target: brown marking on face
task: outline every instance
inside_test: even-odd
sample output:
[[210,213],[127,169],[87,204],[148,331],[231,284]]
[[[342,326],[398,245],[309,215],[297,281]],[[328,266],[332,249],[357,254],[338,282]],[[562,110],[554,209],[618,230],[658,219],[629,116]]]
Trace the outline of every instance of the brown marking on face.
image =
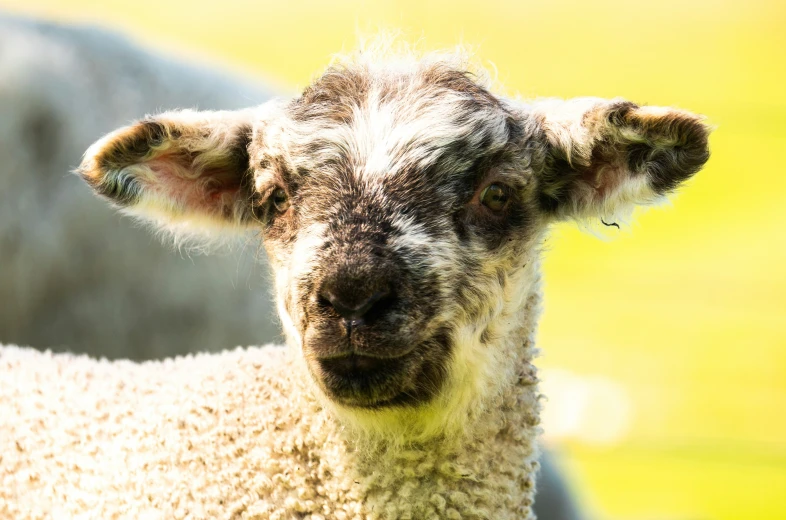
[[290,115],[296,122],[316,118],[325,118],[340,124],[347,124],[352,120],[353,110],[366,100],[373,79],[361,70],[335,67],[330,67],[320,78],[305,89],[301,96],[290,105]]
[[443,64],[437,63],[426,68],[419,73],[419,77],[424,85],[438,87],[446,90],[468,95],[472,100],[472,102],[484,108],[501,108],[501,104],[498,98],[475,81],[471,72],[467,71],[457,70]]

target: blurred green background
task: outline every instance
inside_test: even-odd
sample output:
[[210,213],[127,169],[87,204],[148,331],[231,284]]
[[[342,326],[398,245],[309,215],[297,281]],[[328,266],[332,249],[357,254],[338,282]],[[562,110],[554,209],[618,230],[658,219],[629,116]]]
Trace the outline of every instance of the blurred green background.
[[488,67],[495,68],[508,93],[532,96],[621,96],[642,103],[677,106],[705,114],[717,128],[711,140],[712,158],[705,170],[673,199],[673,206],[640,213],[630,230],[606,232],[614,239],[604,241],[566,225],[557,229],[549,241],[546,263],[546,310],[539,335],[546,390],[553,390],[547,406],[546,436],[561,447],[586,502],[599,519],[786,520],[786,203],[786,50],[786,4],[783,0],[634,2],[630,0],[568,1],[301,1],[279,2],[241,0],[185,1],[0,0],[0,7],[61,20],[88,22],[121,29],[148,44],[179,54],[205,56],[275,80],[292,93],[325,67],[333,53],[353,48],[358,32],[372,33],[379,28],[401,28],[409,39],[422,39],[425,48],[470,44]]

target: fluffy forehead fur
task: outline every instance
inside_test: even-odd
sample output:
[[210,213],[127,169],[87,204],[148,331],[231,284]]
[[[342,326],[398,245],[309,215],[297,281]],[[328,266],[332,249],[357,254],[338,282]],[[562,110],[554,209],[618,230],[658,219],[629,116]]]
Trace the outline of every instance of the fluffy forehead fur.
[[509,123],[499,101],[480,84],[477,77],[448,61],[425,60],[412,62],[410,66],[385,67],[367,62],[334,65],[287,108],[296,135],[304,140],[294,144],[305,149],[293,155],[306,161],[303,167],[310,169],[336,165],[337,161],[360,177],[367,178],[413,170],[448,175],[458,173],[467,168],[481,156],[494,152],[507,143],[509,135]]

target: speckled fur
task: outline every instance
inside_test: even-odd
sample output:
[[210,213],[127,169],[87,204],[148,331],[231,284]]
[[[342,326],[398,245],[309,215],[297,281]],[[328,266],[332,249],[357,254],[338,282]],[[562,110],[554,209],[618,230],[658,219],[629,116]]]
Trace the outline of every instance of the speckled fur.
[[[707,131],[698,117],[679,111],[588,98],[563,103],[544,101],[530,105],[494,96],[461,55],[379,57],[363,53],[336,64],[291,102],[278,101],[243,112],[171,112],[144,120],[109,135],[89,149],[78,173],[100,194],[130,213],[175,229],[257,227],[274,268],[278,306],[288,340],[287,350],[254,350],[149,366],[151,372],[172,373],[150,382],[133,377],[128,381],[138,387],[129,397],[124,387],[110,391],[97,388],[85,407],[85,424],[99,429],[96,439],[112,439],[105,445],[90,441],[90,449],[129,454],[143,471],[123,472],[112,485],[100,470],[58,469],[22,445],[12,462],[18,464],[7,487],[26,499],[41,475],[60,484],[72,474],[98,484],[84,495],[107,513],[154,503],[171,506],[177,516],[211,517],[532,519],[539,413],[537,379],[531,362],[539,303],[539,249],[550,223],[627,212],[634,204],[649,204],[698,170],[707,159]],[[385,294],[384,307],[351,324],[333,300]],[[157,395],[156,407],[127,420],[128,436],[108,435],[127,399]],[[20,428],[39,430],[25,400],[9,399],[12,414],[31,421],[15,421],[8,428],[10,441]],[[86,380],[102,380],[122,367],[58,359],[67,370],[85,365]],[[8,350],[6,370],[24,374],[34,364],[14,363],[19,354]],[[335,372],[332,362],[361,358],[366,368]],[[492,184],[503,192],[505,202],[495,207],[482,198]],[[103,489],[136,490],[109,504]],[[209,423],[191,422],[200,408],[215,417]],[[196,423],[195,433],[168,434]]]

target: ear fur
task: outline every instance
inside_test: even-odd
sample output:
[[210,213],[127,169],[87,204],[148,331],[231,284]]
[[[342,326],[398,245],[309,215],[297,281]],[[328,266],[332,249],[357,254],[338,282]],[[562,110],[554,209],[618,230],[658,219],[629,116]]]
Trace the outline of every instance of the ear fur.
[[183,110],[147,117],[127,127],[114,131],[93,144],[87,151],[77,173],[98,193],[128,213],[154,222],[171,230],[201,230],[218,227],[242,229],[253,222],[251,181],[248,146],[251,139],[253,116],[252,110],[205,112]]
[[626,219],[636,205],[652,204],[671,192],[681,183],[700,170],[709,158],[708,140],[709,128],[700,116],[673,108],[642,106],[620,99],[577,98],[568,101],[554,100],[539,101],[532,105],[532,115],[538,123],[547,141],[546,165],[539,177],[539,203],[543,211],[558,219],[572,218],[577,219],[600,218],[612,222],[618,218]]

